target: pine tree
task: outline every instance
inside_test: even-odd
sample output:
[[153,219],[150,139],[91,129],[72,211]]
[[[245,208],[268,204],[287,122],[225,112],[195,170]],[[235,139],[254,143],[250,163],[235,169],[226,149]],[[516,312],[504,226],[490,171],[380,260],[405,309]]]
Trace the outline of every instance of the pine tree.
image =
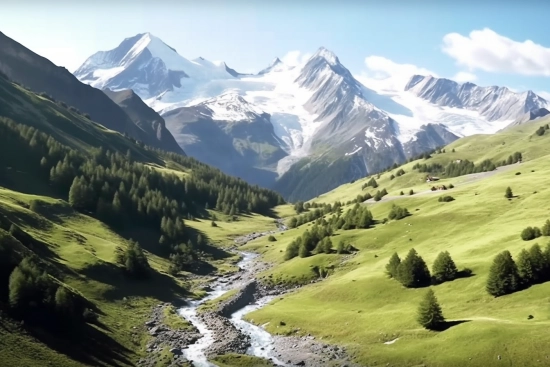
[[345,244],[343,240],[340,240],[337,246],[337,254],[341,254],[345,253]]
[[414,195],[414,193],[413,189],[410,189],[409,194],[410,195]]
[[440,253],[434,262],[432,270],[432,274],[434,279],[438,282],[443,282],[452,280],[456,278],[458,271],[456,266],[449,253],[450,252],[445,251]]
[[63,286],[59,286],[55,294],[55,304],[56,310],[60,316],[66,317],[72,320],[76,315],[74,314],[75,308],[73,297],[70,291]]
[[442,310],[434,293],[432,289],[430,288],[425,295],[419,306],[418,310],[417,321],[425,328],[431,330],[437,330],[445,321]]
[[523,249],[518,256],[517,265],[518,272],[523,284],[528,285],[533,283],[535,279],[534,268],[533,264],[531,260],[530,254],[527,250]]
[[287,247],[285,252],[284,259],[286,261],[298,256],[299,254],[300,248],[299,244],[295,241],[292,241]]
[[509,187],[507,187],[505,193],[505,198],[508,198],[509,199],[513,197],[513,193],[511,188]]
[[396,252],[391,257],[389,262],[386,266],[386,271],[389,277],[392,278],[397,278],[398,274],[399,265],[401,264],[401,260]]
[[534,244],[529,251],[530,258],[533,269],[534,279],[535,282],[546,281],[550,276],[550,262],[547,263],[545,256],[543,252],[538,244]]
[[299,246],[299,254],[298,252],[299,257],[304,258],[310,256],[310,252],[308,248],[304,242],[302,242]]
[[544,236],[550,236],[550,220],[547,220],[543,226],[542,225],[541,234]]
[[506,250],[497,255],[494,260],[490,269],[486,289],[488,293],[496,297],[511,293],[519,289],[521,279],[520,278],[517,267],[509,251]]
[[406,258],[399,264],[398,273],[398,280],[406,287],[417,287],[430,284],[431,280],[430,274],[427,266],[423,259],[418,254],[414,248],[409,251]]

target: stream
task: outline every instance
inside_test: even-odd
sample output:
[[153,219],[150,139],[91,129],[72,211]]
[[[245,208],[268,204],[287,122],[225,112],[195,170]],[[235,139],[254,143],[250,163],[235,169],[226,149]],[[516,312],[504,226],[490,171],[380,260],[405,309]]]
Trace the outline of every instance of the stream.
[[[215,342],[213,333],[201,319],[197,316],[197,308],[205,302],[219,297],[232,289],[239,288],[239,284],[225,284],[218,282],[206,296],[200,300],[188,300],[186,305],[179,309],[179,314],[190,322],[198,329],[202,336],[198,341],[182,351],[184,356],[197,367],[217,367],[208,361],[204,351]],[[247,322],[242,319],[243,316],[264,306],[271,301],[274,297],[265,297],[254,304],[248,305],[233,313],[229,319],[233,325],[243,333],[250,337],[251,346],[247,349],[247,354],[254,356],[272,360],[273,363],[282,366],[286,365],[274,357],[273,352],[273,345],[274,341],[272,335],[262,328]],[[249,272],[254,259],[259,255],[252,253],[241,252],[243,259],[237,263],[240,268]]]

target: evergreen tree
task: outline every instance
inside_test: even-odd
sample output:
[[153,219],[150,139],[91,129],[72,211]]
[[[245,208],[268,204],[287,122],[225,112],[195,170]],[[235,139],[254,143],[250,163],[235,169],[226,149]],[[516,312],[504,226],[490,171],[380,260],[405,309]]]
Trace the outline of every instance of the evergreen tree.
[[511,293],[519,289],[521,279],[520,278],[517,267],[509,251],[506,250],[497,255],[494,260],[490,269],[486,289],[488,293],[496,297]]
[[529,251],[530,260],[532,265],[534,278],[535,282],[545,281],[550,278],[550,262],[547,261],[543,252],[538,244],[534,244]]
[[310,256],[310,251],[304,242],[302,242],[299,246],[299,254],[298,252],[299,257],[304,258]]
[[541,232],[542,235],[545,236],[550,236],[550,220],[546,220],[546,221],[542,227]]
[[345,244],[343,240],[340,240],[337,246],[337,254],[341,254],[345,253]]
[[386,272],[390,278],[397,278],[398,276],[398,270],[401,263],[401,260],[397,253],[394,253],[391,257],[388,264],[386,266]]
[[513,197],[513,193],[511,188],[509,187],[507,187],[505,193],[505,198],[508,198],[509,199]]
[[398,270],[398,280],[406,287],[417,287],[430,284],[431,278],[428,268],[422,257],[419,256],[415,249],[411,249],[404,260],[400,263]]
[[75,310],[75,303],[71,292],[63,286],[59,286],[55,294],[55,307],[58,314],[65,322],[69,323],[77,317]]
[[458,272],[457,268],[448,251],[445,251],[440,253],[434,262],[432,270],[433,277],[436,282],[443,282],[452,280],[456,278]]
[[535,279],[535,275],[534,266],[531,259],[530,254],[527,250],[523,249],[520,253],[517,260],[517,267],[518,273],[521,278],[523,284],[528,285],[533,283]]
[[124,257],[124,263],[126,271],[137,278],[147,278],[150,274],[150,266],[147,259],[140,246],[137,242],[131,240],[125,252]]
[[286,261],[298,256],[299,254],[300,246],[296,241],[292,241],[287,247],[285,252],[284,259]]
[[417,320],[421,326],[427,329],[432,330],[437,330],[445,321],[442,310],[434,293],[431,287],[426,293],[424,297],[419,306],[418,311]]
[[414,195],[414,193],[413,189],[410,189],[409,194],[410,195]]

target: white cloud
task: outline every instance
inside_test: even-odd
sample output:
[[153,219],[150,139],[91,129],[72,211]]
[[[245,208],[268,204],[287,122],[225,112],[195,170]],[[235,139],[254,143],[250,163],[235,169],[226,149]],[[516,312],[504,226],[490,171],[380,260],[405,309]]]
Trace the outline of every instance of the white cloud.
[[295,51],[291,51],[289,52],[281,58],[281,60],[285,65],[292,66],[296,66],[303,65],[312,57],[312,53],[304,53],[300,51],[296,50]]
[[365,63],[367,71],[356,77],[366,86],[377,90],[396,91],[403,91],[405,86],[412,76],[416,74],[423,75],[431,75],[438,78],[437,74],[427,69],[411,64],[400,64],[381,56],[370,56],[365,58]]
[[543,98],[548,101],[550,101],[550,92],[542,91],[536,91],[535,93]]
[[490,29],[486,28],[482,30],[473,30],[467,37],[456,33],[450,33],[444,36],[442,50],[456,60],[457,64],[466,67],[471,71],[480,70],[489,72],[512,73],[524,75],[533,75],[550,76],[550,49],[529,40],[519,42],[498,34]]
[[459,83],[470,82],[472,82],[476,80],[477,78],[478,77],[474,74],[467,72],[462,71],[460,72],[459,72],[452,77],[452,79]]

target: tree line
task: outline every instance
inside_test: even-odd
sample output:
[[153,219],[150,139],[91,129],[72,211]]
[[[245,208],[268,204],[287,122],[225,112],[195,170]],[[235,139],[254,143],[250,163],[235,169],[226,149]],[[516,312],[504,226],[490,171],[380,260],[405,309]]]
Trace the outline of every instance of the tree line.
[[[135,159],[129,150],[125,155],[117,151],[113,152],[102,147],[92,149],[88,152],[81,152],[63,145],[48,135],[32,127],[17,124],[7,119],[0,119],[0,141],[13,145],[16,141],[20,151],[25,153],[26,169],[67,199],[75,209],[94,216],[117,230],[148,229],[158,234],[158,246],[153,250],[162,256],[170,257],[174,260],[174,271],[183,270],[182,263],[188,265],[197,258],[196,253],[202,250],[207,240],[186,227],[184,220],[207,215],[204,209],[215,208],[228,214],[247,212],[269,214],[270,209],[284,202],[280,195],[272,191],[249,185],[242,180],[225,175],[220,171],[199,163],[193,159],[172,153],[158,153],[193,172],[185,177],[164,173]],[[4,156],[3,166],[10,165]]]

